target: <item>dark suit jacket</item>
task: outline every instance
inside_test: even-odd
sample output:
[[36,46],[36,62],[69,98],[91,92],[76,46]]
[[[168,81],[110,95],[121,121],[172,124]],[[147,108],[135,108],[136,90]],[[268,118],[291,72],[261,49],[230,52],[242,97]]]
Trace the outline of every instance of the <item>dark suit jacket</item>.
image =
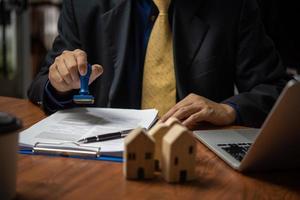
[[[238,106],[243,125],[252,126],[260,126],[274,103],[286,81],[285,71],[270,39],[266,37],[259,15],[256,0],[174,0],[171,7],[172,17],[171,23],[174,41],[175,69],[177,85],[177,101],[181,100],[191,92],[208,98],[217,102],[231,102]],[[64,0],[62,13],[59,22],[59,35],[55,40],[53,48],[48,54],[45,63],[28,91],[29,97],[33,102],[43,102],[45,84],[48,79],[48,68],[53,63],[56,56],[60,55],[63,50],[81,49],[87,52],[89,63],[98,63],[104,66],[104,75],[91,85],[91,90],[96,99],[96,106],[109,107],[137,107],[141,105],[132,105],[126,92],[122,89],[126,79],[126,69],[130,68],[130,60],[135,58],[132,52],[135,48],[134,19],[132,12],[134,0]],[[238,89],[240,94],[234,96],[234,84]]]

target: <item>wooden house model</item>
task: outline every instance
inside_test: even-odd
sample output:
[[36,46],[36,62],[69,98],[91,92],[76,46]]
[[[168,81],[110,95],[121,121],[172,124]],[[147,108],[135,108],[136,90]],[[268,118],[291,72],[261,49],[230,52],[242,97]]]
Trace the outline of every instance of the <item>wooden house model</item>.
[[170,183],[183,182],[195,179],[195,157],[196,149],[195,140],[193,137],[191,132],[185,127],[178,124],[174,124],[169,130],[163,138],[162,145],[162,170],[163,176],[166,181]]
[[139,128],[134,130],[126,137],[124,142],[125,144],[124,153],[123,158],[125,159],[124,166],[124,174],[127,179],[148,179],[154,177],[154,151],[155,145],[153,139],[146,134],[143,129]]
[[182,125],[181,124],[181,123],[178,119],[174,117],[170,117],[165,123],[167,126],[171,127],[176,124]]
[[155,161],[155,170],[158,171],[161,169],[161,160],[162,140],[163,138],[170,128],[169,126],[168,126],[164,123],[157,123],[148,133],[148,134],[155,142],[154,163]]
[[160,123],[156,124],[153,128],[149,130],[148,135],[154,140],[155,144],[155,151],[154,155],[155,165],[155,169],[156,171],[160,171],[161,169],[161,165],[162,161],[161,158],[162,146],[162,142],[163,138],[171,127],[176,124],[181,124],[179,120],[177,118],[171,117],[164,123]]

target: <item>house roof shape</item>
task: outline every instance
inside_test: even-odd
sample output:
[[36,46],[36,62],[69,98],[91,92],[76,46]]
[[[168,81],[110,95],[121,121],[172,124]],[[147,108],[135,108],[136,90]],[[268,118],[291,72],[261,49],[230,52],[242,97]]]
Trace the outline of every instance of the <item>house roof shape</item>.
[[168,126],[164,123],[158,123],[160,124],[156,124],[152,129],[148,131],[148,135],[153,138],[155,139],[158,138],[162,137],[166,134],[170,127]]
[[178,119],[174,117],[170,117],[165,123],[167,126],[171,127],[176,124],[182,125],[181,124],[180,120],[178,120]]
[[154,141],[151,137],[150,138],[147,134],[144,130],[145,129],[139,128],[137,128],[133,130],[125,137],[124,142],[124,144],[127,145],[131,143],[140,137],[144,137],[145,139],[150,141],[154,143]]
[[179,138],[184,137],[189,137],[193,138],[193,137],[190,131],[185,127],[181,125],[177,124],[176,124],[172,126],[166,134],[163,139],[165,141],[169,144],[172,144],[176,142]]

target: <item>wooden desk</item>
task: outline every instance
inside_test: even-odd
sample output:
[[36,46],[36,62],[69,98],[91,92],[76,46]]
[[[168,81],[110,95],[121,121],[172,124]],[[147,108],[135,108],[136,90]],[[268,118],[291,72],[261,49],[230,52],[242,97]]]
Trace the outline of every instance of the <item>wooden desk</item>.
[[[17,185],[18,199],[117,199],[180,199],[182,200],[195,199],[300,199],[300,172],[263,173],[259,174],[243,175],[234,171],[221,160],[200,143],[197,144],[197,180],[193,182],[182,185],[176,184],[167,184],[159,176],[150,181],[128,181],[123,178],[122,171],[122,164],[118,163],[56,157],[23,155],[19,155],[18,170],[18,178]],[[41,110],[26,100],[0,97],[0,111],[10,112],[23,120],[24,126],[26,128],[45,117]]]

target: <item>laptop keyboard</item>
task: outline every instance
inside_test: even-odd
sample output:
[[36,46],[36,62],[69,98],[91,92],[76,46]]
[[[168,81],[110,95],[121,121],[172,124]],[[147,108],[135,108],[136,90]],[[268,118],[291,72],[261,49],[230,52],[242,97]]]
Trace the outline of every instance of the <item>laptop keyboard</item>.
[[248,150],[251,145],[251,143],[235,143],[231,144],[219,144],[217,145],[236,159],[236,160],[241,161],[243,161],[242,160],[246,154]]

